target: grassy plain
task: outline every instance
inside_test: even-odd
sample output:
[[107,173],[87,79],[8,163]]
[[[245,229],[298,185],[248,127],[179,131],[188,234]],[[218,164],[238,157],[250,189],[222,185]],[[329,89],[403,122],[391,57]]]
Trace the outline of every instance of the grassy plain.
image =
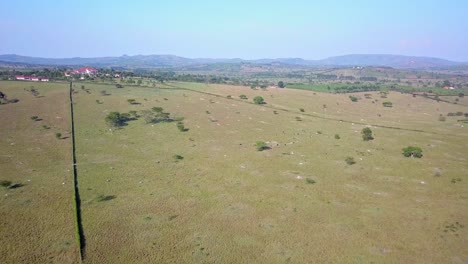
[[[0,114],[2,122],[0,129],[0,180],[10,181],[19,187],[11,189],[0,186],[0,263],[75,263],[79,262],[79,256],[75,233],[73,189],[73,182],[70,140],[65,138],[69,136],[70,126],[70,120],[67,84],[15,82],[0,82],[0,90],[7,95],[9,99],[18,98],[19,103],[0,105]],[[39,92],[39,96],[35,97],[27,91],[33,85]],[[61,133],[64,139],[57,139],[54,133]],[[37,121],[32,121],[31,116],[39,116]]]
[[[376,92],[367,100],[362,92],[354,94],[360,101],[352,103],[346,94],[334,94],[288,89],[253,90],[248,87],[186,83],[169,83],[158,88],[140,87],[126,87],[119,89],[112,85],[84,83],[75,83],[75,122],[79,184],[82,203],[82,215],[86,246],[85,263],[461,263],[468,262],[467,206],[468,128],[456,120],[461,117],[447,117],[445,122],[438,121],[439,115],[457,111],[468,112],[467,98],[460,98],[460,104],[456,105],[392,92],[384,99]],[[147,124],[140,118],[119,129],[110,129],[103,120],[109,112],[142,111],[157,106],[174,116],[185,118],[183,122],[188,131],[180,133],[175,123]],[[19,228],[13,219],[3,217],[8,212],[18,212],[18,203],[6,203],[2,199],[2,227]],[[411,145],[422,147],[423,159],[406,158],[401,154],[402,148]],[[37,137],[38,132],[18,132],[16,127],[1,127],[9,135],[26,133],[23,145]],[[25,152],[19,154],[41,165],[41,159],[50,159],[61,152],[47,149],[48,156],[32,156]],[[368,142],[362,140],[360,130],[370,125],[376,139]],[[72,186],[60,184],[50,192],[66,187],[70,198],[55,201],[72,206]],[[256,151],[255,141],[266,141],[272,149]],[[29,100],[50,100],[56,108],[63,103],[47,95]],[[67,221],[60,223],[73,234],[73,216],[71,212]],[[11,82],[0,86],[15,88],[22,94],[23,83]],[[28,126],[37,124],[28,118],[39,110],[35,107],[25,113]],[[254,105],[251,100],[258,95],[265,97],[266,105]],[[35,196],[35,201],[48,201],[38,193],[20,194]],[[43,178],[46,187],[54,186],[53,178]],[[357,163],[349,166],[344,160],[352,156]],[[392,101],[393,108],[382,107],[382,101]],[[23,232],[36,231],[30,221]],[[7,107],[20,107],[21,100],[17,105],[0,105],[0,112]],[[65,144],[66,140],[58,140],[48,134],[54,143]],[[68,209],[63,208],[52,216],[58,217]],[[1,169],[17,174],[13,166]],[[3,237],[2,244],[10,243],[11,237]],[[129,104],[127,99],[134,99],[140,104]],[[70,153],[65,153],[64,165],[70,158]],[[175,160],[174,155],[183,155],[183,160]],[[11,253],[3,248],[2,257]],[[33,187],[28,184],[17,191]],[[248,100],[238,99],[244,93]],[[50,193],[44,187],[42,196]]]
[[[83,223],[87,244],[85,263],[128,263],[132,262],[175,263],[337,263],[368,263],[373,262],[396,263],[462,263],[468,261],[466,220],[467,216],[467,129],[450,116],[445,122],[437,121],[440,113],[467,111],[466,107],[390,92],[387,99],[380,99],[378,92],[372,92],[373,99],[365,99],[362,94],[355,94],[362,100],[352,103],[347,96],[286,89],[261,91],[243,87],[182,83],[171,83],[162,89],[127,87],[118,90],[112,86],[85,84],[90,93],[81,91],[77,82],[75,99],[78,169],[82,201]],[[109,130],[104,121],[106,114],[112,111],[139,111],[159,106],[173,115],[185,118],[184,123],[190,131],[180,133],[174,123],[145,124],[143,120],[131,121],[121,129]],[[404,158],[400,149],[409,145],[421,146],[424,152],[423,159]],[[368,124],[372,127],[376,140],[363,142],[359,131]],[[262,152],[256,151],[255,144],[258,140],[269,142],[271,149]],[[262,95],[268,104],[259,106],[251,103],[255,95]],[[347,166],[345,159],[353,156],[357,164]],[[385,101],[393,101],[393,108],[384,108],[381,103]],[[127,99],[134,99],[141,104],[129,105]],[[181,155],[185,159],[177,161],[172,155]],[[112,95],[101,96],[102,89]],[[247,100],[236,99],[245,93]],[[316,184],[307,183],[311,178]]]

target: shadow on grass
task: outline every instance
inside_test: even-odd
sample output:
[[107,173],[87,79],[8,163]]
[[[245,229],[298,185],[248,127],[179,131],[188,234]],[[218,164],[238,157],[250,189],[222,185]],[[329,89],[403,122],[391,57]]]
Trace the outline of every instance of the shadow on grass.
[[109,201],[114,199],[117,197],[114,195],[100,195],[97,199],[98,202]]

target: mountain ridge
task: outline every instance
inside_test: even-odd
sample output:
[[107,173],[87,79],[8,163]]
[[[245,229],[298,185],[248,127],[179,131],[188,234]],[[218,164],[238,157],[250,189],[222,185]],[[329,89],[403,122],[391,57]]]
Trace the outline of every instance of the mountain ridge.
[[86,65],[98,67],[116,67],[139,68],[162,68],[179,67],[197,65],[223,63],[238,63],[269,64],[276,63],[290,65],[317,66],[381,66],[406,69],[437,68],[449,67],[467,64],[463,62],[457,62],[439,58],[431,57],[382,54],[351,54],[338,56],[334,56],[319,60],[307,60],[300,58],[268,58],[247,60],[239,58],[188,58],[169,54],[151,55],[129,55],[83,58],[84,57],[63,58],[48,58],[24,56],[13,54],[0,55],[0,61],[4,62],[37,65],[66,66],[71,66]]

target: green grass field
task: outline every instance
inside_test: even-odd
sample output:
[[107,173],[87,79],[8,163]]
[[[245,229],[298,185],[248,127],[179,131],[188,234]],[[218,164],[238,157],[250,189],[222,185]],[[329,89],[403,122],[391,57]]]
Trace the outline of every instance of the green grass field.
[[[75,233],[72,166],[71,155],[71,143],[69,139],[70,125],[70,119],[67,84],[12,82],[0,82],[0,90],[7,95],[9,99],[18,98],[19,103],[0,105],[0,114],[2,118],[2,124],[0,128],[0,180],[22,185],[18,188],[8,189],[0,186],[0,263],[77,263],[79,259]],[[35,97],[25,90],[33,86],[39,91],[39,95]],[[61,133],[63,139],[57,139],[54,133]],[[31,116],[38,116],[38,121],[32,121]]]
[[[358,85],[342,83],[334,83],[312,84],[302,84],[296,83],[298,84],[288,84],[287,88],[303,90],[307,90],[319,92],[335,92],[335,89],[339,89],[343,87],[352,86],[358,86],[374,85],[372,84],[362,84]],[[436,94],[444,96],[457,96],[460,92],[464,92],[466,90],[447,90],[442,88],[432,87],[415,87],[402,85],[398,85],[398,89],[402,91],[410,93],[413,92],[428,92],[430,91]],[[391,90],[389,85],[383,84],[378,86],[382,88],[379,90],[386,91]]]
[[[351,102],[347,94],[333,94],[290,89],[253,90],[247,87],[185,83],[169,83],[158,88],[140,87],[116,88],[112,85],[84,83],[75,83],[74,99],[77,164],[84,234],[86,239],[85,263],[464,263],[468,262],[467,206],[468,128],[451,116],[438,122],[439,115],[457,111],[468,112],[468,98],[461,98],[457,105],[391,92],[385,100],[375,91],[368,100],[363,93],[354,93],[359,102]],[[31,83],[19,82],[0,82],[0,90],[21,99],[17,104],[0,105],[0,112],[10,120],[25,124],[12,126],[11,121],[2,126],[2,149],[12,148],[2,158],[2,175],[0,179],[25,182],[29,175],[37,175],[31,182],[15,190],[1,189],[0,240],[2,244],[2,262],[30,262],[40,255],[40,262],[48,262],[48,256],[55,256],[50,262],[71,263],[77,260],[78,253],[74,232],[72,174],[66,170],[71,168],[70,139],[57,140],[52,132],[61,130],[65,136],[70,125],[54,116],[66,118],[69,113],[66,84],[41,84],[44,98],[34,98],[24,90]],[[143,111],[157,106],[177,117],[182,117],[188,131],[180,133],[175,123],[147,124],[140,118],[119,129],[109,128],[103,120],[109,112]],[[402,148],[410,145],[422,147],[424,156],[420,159],[403,157]],[[375,139],[363,142],[360,132],[366,125],[372,129]],[[68,248],[54,251],[56,244],[50,241],[70,241]],[[255,141],[265,141],[271,149],[256,151]],[[254,105],[251,100],[258,95],[265,99],[265,105]],[[49,123],[54,129],[42,131],[39,122]],[[29,118],[34,114],[46,118],[36,123]],[[352,156],[357,163],[349,166],[344,160]],[[12,160],[25,162],[22,172]],[[34,240],[31,234],[40,231],[45,234]],[[393,107],[382,107],[383,101],[392,101]],[[22,204],[28,199],[35,203],[34,207]],[[15,138],[18,145],[11,147],[9,138]],[[127,99],[135,99],[138,104],[128,104]],[[182,160],[175,160],[174,155],[184,156]],[[238,99],[243,93],[248,99]],[[42,148],[31,153],[37,145]],[[110,95],[102,96],[103,89]]]

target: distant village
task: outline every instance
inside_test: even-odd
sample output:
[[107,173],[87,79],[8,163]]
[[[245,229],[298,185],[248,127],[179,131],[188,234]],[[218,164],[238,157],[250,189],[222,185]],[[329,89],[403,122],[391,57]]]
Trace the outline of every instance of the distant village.
[[[67,70],[63,72],[65,77],[75,77],[80,76],[80,79],[84,80],[87,77],[94,77],[98,75],[98,71],[96,68],[88,67],[84,67],[74,70]],[[44,77],[32,75],[15,75],[15,79],[18,80],[25,81],[46,82],[50,81],[49,77]],[[112,75],[112,77],[116,78],[120,78],[121,74],[117,73]],[[111,77],[111,74],[105,74],[106,77]]]

